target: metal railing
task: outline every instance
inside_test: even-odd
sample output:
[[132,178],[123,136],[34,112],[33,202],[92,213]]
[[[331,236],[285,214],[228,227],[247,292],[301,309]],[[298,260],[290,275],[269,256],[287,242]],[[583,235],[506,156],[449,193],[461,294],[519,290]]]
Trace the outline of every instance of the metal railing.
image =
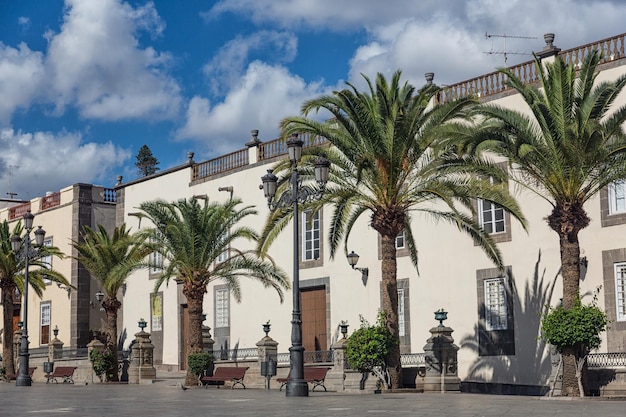
[[213,351],[213,356],[215,360],[227,360],[234,361],[243,360],[258,359],[258,348],[242,348],[238,349],[219,349]]
[[421,366],[425,365],[425,353],[411,353],[409,354],[401,354],[401,365],[404,367],[410,367]]
[[588,355],[587,360],[587,364],[589,368],[616,367],[626,367],[626,352],[617,352],[615,353],[593,353]]

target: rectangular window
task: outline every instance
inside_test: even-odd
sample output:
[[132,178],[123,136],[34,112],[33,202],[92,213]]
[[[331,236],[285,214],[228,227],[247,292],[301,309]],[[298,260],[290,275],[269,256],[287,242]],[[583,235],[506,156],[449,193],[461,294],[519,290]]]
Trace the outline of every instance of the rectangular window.
[[622,213],[626,212],[626,181],[621,180],[613,183],[609,185],[608,189],[609,193],[609,214],[613,214]]
[[313,214],[311,211],[304,211],[302,217],[303,224],[302,225],[303,234],[302,235],[303,239],[302,244],[303,245],[302,252],[302,261],[308,261],[320,259],[320,242],[321,238],[320,229],[320,212],[318,211]]
[[[46,269],[52,269],[52,256],[50,255],[46,255],[41,257],[42,266]],[[52,238],[48,238],[44,240],[43,245],[43,246],[50,247],[54,244],[53,243]],[[44,284],[48,285],[51,283],[51,279],[44,278]]]
[[401,249],[405,248],[405,232],[403,231],[396,237],[395,241],[395,245],[396,249]]
[[616,307],[616,316],[618,321],[626,321],[626,263],[619,263],[614,265],[615,271],[615,285]]
[[47,302],[40,304],[40,345],[47,345],[50,341],[50,333],[51,311],[51,303]]
[[[150,266],[149,270],[150,274],[157,274],[162,271],[163,263],[163,256],[161,252],[155,251],[149,254],[149,262]],[[154,244],[156,241],[151,238],[150,243]]]
[[406,335],[405,324],[405,316],[404,312],[405,310],[404,289],[399,287],[398,292],[398,320],[399,332],[399,336],[402,337]]
[[215,289],[215,327],[218,328],[229,327],[229,294],[228,289],[223,289]]
[[229,258],[229,248],[225,248],[224,252],[223,250],[217,257],[215,261],[219,263],[224,262]]
[[484,285],[484,294],[485,316],[486,330],[490,331],[497,330],[507,330],[508,326],[507,319],[507,311],[506,290],[504,278],[497,278],[493,279],[486,279]]
[[479,223],[484,230],[489,234],[501,233],[505,233],[505,213],[502,207],[492,202],[478,198],[478,205]]

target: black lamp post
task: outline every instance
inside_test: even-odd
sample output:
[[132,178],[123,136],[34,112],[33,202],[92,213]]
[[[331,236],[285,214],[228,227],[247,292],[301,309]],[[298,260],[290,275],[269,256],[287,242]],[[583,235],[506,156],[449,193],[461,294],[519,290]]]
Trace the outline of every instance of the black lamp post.
[[28,317],[28,299],[29,277],[29,260],[40,255],[39,249],[44,243],[45,232],[40,225],[34,233],[35,237],[35,247],[32,248],[30,234],[33,228],[33,221],[35,216],[29,211],[23,216],[24,226],[26,233],[23,239],[16,235],[11,236],[11,243],[12,249],[16,256],[23,259],[25,263],[24,282],[23,293],[24,297],[23,314],[23,324],[20,349],[19,353],[20,361],[18,374],[16,380],[16,386],[31,386],[32,380],[29,371],[29,366]]
[[274,199],[277,189],[278,178],[270,170],[262,178],[264,193],[268,201],[268,205],[271,210],[293,206],[293,299],[292,326],[290,354],[290,378],[286,385],[286,397],[303,397],[308,396],[308,384],[304,380],[304,349],[302,345],[302,330],[299,282],[299,241],[298,237],[299,225],[299,204],[321,199],[323,193],[328,180],[330,163],[325,157],[319,156],[315,162],[315,177],[319,187],[315,188],[300,187],[298,167],[302,154],[303,141],[298,138],[298,134],[293,134],[287,142],[287,146],[290,160],[293,168],[291,176],[291,188],[283,192],[278,199]]

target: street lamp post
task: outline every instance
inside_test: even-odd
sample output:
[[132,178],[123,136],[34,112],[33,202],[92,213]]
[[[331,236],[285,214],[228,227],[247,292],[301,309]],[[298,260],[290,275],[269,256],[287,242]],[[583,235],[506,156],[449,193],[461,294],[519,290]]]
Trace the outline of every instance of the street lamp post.
[[304,349],[302,345],[302,326],[300,304],[301,300],[299,286],[299,241],[298,237],[299,225],[299,204],[321,199],[325,186],[328,180],[330,162],[321,155],[315,160],[315,177],[318,184],[317,188],[300,187],[298,167],[302,154],[303,141],[298,138],[297,134],[293,134],[287,142],[287,146],[290,160],[293,168],[291,176],[290,189],[283,192],[278,199],[274,199],[276,194],[278,178],[270,170],[262,178],[264,193],[271,211],[281,208],[293,206],[293,304],[291,341],[293,345],[289,348],[290,354],[290,378],[286,385],[286,397],[308,397],[308,385],[304,378]]
[[33,221],[35,216],[29,211],[23,216],[24,226],[26,233],[23,239],[16,235],[11,236],[11,241],[12,249],[17,257],[24,259],[25,265],[23,293],[23,307],[23,324],[20,349],[19,353],[20,361],[18,374],[16,380],[16,386],[31,386],[32,379],[29,373],[29,360],[28,323],[28,300],[29,278],[29,263],[30,259],[38,256],[40,252],[38,248],[42,246],[44,241],[45,232],[40,225],[34,233],[35,237],[35,247],[33,248],[31,244],[30,232],[33,230]]

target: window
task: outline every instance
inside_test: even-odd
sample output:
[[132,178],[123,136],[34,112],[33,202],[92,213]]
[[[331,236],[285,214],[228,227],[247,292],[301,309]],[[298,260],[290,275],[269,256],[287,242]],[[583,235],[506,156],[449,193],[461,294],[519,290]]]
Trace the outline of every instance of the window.
[[406,335],[405,324],[405,318],[404,311],[405,307],[404,298],[404,289],[399,287],[398,292],[398,320],[399,332],[399,336],[402,337]]
[[[45,269],[52,269],[52,255],[46,255],[41,257],[41,261],[42,265]],[[43,243],[43,246],[47,247],[51,247],[53,244],[52,238],[46,238]],[[44,278],[44,284],[48,285],[52,282],[51,281],[50,279]]]
[[618,321],[626,321],[626,263],[619,263],[614,265],[615,287],[616,311],[616,317]]
[[50,302],[40,303],[40,345],[47,345],[50,341],[50,333],[51,311],[51,306]]
[[497,268],[480,269],[476,271],[478,311],[478,356],[515,355],[515,331],[514,308],[515,297],[511,296],[510,290],[513,277],[511,267],[506,267],[504,273]]
[[505,232],[505,214],[504,209],[500,206],[487,200],[479,199],[478,204],[479,224],[488,234],[503,233]]
[[[217,256],[216,261],[216,262],[220,263],[226,261],[229,257],[229,249],[227,246],[224,251],[223,251]],[[227,237],[229,232],[227,230],[225,238],[226,237]]]
[[622,213],[626,212],[626,181],[618,181],[609,185],[608,189],[609,207],[609,214],[613,214]]
[[505,330],[508,328],[507,317],[507,312],[506,291],[504,278],[497,278],[485,280],[484,289],[485,320],[486,330]]
[[403,230],[396,238],[395,242],[395,246],[397,250],[400,249],[404,249],[405,247],[405,231]]
[[[152,274],[158,274],[161,272],[163,265],[163,256],[161,252],[157,251],[152,251],[149,256],[149,266],[150,264],[149,273]],[[156,241],[151,238],[150,243],[154,244]]]
[[303,224],[302,225],[302,261],[309,261],[320,259],[320,243],[321,239],[320,232],[320,212],[304,211],[302,217]]
[[229,294],[228,289],[224,288],[215,288],[215,327],[218,328],[229,327]]

